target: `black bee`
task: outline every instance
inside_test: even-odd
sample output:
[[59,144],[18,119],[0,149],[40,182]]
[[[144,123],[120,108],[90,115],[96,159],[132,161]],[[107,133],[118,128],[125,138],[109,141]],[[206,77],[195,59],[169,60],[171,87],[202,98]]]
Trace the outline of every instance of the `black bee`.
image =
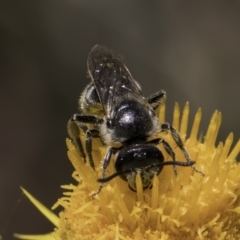
[[[99,137],[108,148],[103,161],[102,177],[98,180],[101,184],[97,192],[93,196],[100,192],[104,183],[118,176],[127,181],[130,189],[136,192],[136,176],[139,171],[142,180],[142,184],[144,189],[151,187],[152,177],[160,173],[164,165],[172,165],[176,174],[176,165],[183,166],[191,166],[197,171],[193,165],[195,162],[191,160],[176,130],[169,123],[160,124],[158,118],[155,113],[156,109],[165,98],[166,94],[163,90],[157,92],[146,99],[142,94],[140,85],[134,80],[125,64],[123,63],[123,59],[114,52],[102,46],[97,45],[92,48],[89,54],[87,62],[88,73],[92,81],[84,90],[79,100],[80,114],[74,114],[68,123],[68,131],[71,138],[81,156],[94,168],[94,162],[92,156],[92,138]],[[163,131],[169,131],[177,145],[183,153],[187,161],[183,162],[176,161],[174,152],[168,143],[162,138],[158,138],[148,141],[149,137]],[[113,154],[115,154],[115,164],[116,172],[106,178],[106,170]],[[173,161],[165,161],[162,153],[157,146],[161,142],[167,152],[171,157]],[[81,127],[86,133],[85,143],[87,157],[85,154],[79,136]],[[88,128],[89,124],[94,128]]]

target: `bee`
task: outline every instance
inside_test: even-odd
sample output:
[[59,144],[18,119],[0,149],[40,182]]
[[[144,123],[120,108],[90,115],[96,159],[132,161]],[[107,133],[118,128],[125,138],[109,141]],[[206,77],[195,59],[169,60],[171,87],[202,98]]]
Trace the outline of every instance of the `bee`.
[[[165,100],[166,96],[165,91],[161,90],[147,98],[143,96],[139,83],[134,80],[130,72],[124,63],[122,57],[105,47],[97,45],[92,48],[89,54],[87,62],[87,66],[88,74],[92,80],[86,87],[81,95],[79,102],[79,107],[80,113],[74,114],[68,123],[68,133],[79,153],[83,158],[85,162],[89,161],[90,166],[94,169],[95,167],[92,155],[92,138],[100,138],[107,147],[105,156],[103,160],[101,177],[97,180],[100,184],[99,190],[92,195],[94,196],[99,194],[104,184],[119,175],[123,180],[127,182],[130,189],[136,192],[136,174],[140,173],[143,189],[151,188],[153,177],[161,172],[164,165],[173,165],[174,172],[177,174],[176,166],[192,166],[197,172],[201,172],[195,168],[194,163],[190,158],[177,131],[169,123],[160,124],[159,120],[155,112],[159,105]],[[171,134],[176,144],[181,150],[186,158],[186,162],[181,162],[176,160],[174,151],[168,143],[162,138],[157,137],[152,140],[147,140],[152,136],[164,131],[169,131]],[[109,176],[106,176],[107,167],[113,155],[115,155],[115,166],[116,172]],[[160,142],[171,157],[173,161],[164,161],[164,157],[161,151],[157,146]],[[86,133],[85,143],[86,153],[84,153],[83,146],[80,139],[80,129],[83,129]]]

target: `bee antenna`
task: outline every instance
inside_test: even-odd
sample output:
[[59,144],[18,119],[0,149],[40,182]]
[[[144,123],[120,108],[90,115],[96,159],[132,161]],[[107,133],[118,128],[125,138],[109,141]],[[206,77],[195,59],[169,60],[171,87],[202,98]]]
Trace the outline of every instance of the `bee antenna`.
[[[191,166],[195,164],[195,161],[182,162],[178,161],[166,161],[156,164],[152,164],[156,166],[169,165],[176,165],[180,166],[185,167]],[[103,183],[107,182],[120,175],[123,174],[127,173],[132,172],[133,168],[125,170],[124,171],[120,171],[116,172],[109,176],[104,178],[101,178],[97,179],[98,182]]]
[[[191,166],[195,164],[195,161],[182,162],[178,161],[165,161],[157,164],[153,164],[156,166],[167,165],[176,165],[180,166],[185,167]],[[120,171],[116,172],[109,176],[104,178],[101,178],[97,179],[98,182],[103,183],[107,182],[118,176],[122,174],[128,173],[132,171],[132,169],[127,169],[129,170]]]
[[104,178],[101,178],[97,179],[97,181],[103,183],[107,182],[120,175],[123,174],[133,171],[129,169],[130,170],[120,171],[116,172],[109,176]]
[[161,162],[153,165],[156,165],[154,166],[169,165],[176,165],[180,166],[185,167],[191,166],[195,164],[195,161],[182,162],[178,161],[163,161],[165,162]]

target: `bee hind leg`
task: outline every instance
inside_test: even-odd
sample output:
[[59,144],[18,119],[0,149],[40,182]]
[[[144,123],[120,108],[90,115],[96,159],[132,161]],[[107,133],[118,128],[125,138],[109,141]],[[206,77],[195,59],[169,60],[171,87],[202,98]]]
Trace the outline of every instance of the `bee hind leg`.
[[164,102],[166,98],[166,92],[163,90],[161,90],[157,92],[148,97],[147,100],[148,102],[155,111],[163,101]]

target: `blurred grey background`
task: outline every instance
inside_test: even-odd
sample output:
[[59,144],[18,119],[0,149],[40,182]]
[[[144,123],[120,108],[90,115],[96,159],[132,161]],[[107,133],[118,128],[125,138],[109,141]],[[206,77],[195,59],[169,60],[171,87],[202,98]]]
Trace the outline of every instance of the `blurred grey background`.
[[23,186],[48,207],[51,207],[62,194],[61,184],[76,183],[71,177],[73,168],[67,158],[65,142],[67,136],[66,123],[73,113],[77,113],[77,103],[79,95],[89,81],[86,77],[86,61],[88,53],[95,44],[105,45],[123,55],[133,76],[142,86],[144,94],[149,95],[161,89],[167,90],[167,121],[171,122],[173,104],[177,100],[182,108],[186,101],[190,101],[191,113],[195,113],[200,106],[203,110],[202,130],[205,131],[211,115],[215,109],[222,111],[223,119],[219,139],[224,141],[230,131],[235,132],[235,143],[240,135],[239,125],[240,49],[240,1],[215,2],[201,1],[144,1],[97,1],[77,0],[61,1],[57,0],[43,1],[26,1],[1,1],[0,6],[0,105],[1,113],[0,124],[1,128],[0,141],[0,235],[5,239],[11,239],[12,232],[27,233],[43,233],[52,231],[53,227],[31,204],[21,193],[19,186]]

